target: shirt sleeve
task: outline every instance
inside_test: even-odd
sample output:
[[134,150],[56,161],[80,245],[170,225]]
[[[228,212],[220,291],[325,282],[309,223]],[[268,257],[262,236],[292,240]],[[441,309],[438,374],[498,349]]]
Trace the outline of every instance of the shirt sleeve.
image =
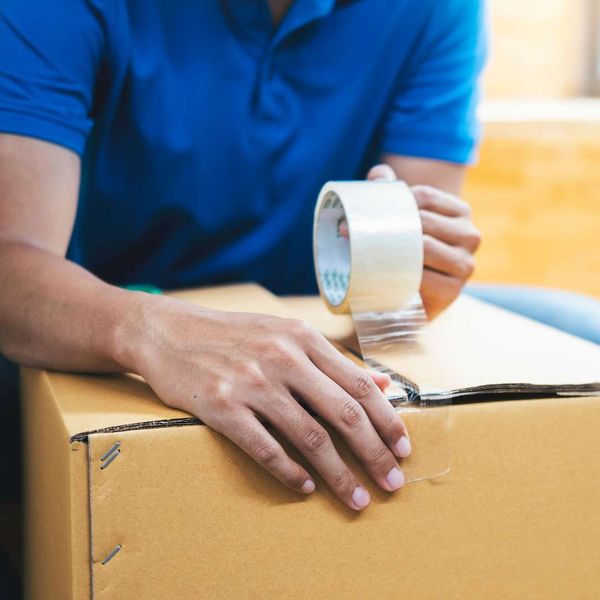
[[466,164],[473,161],[480,132],[477,116],[477,107],[479,96],[479,77],[486,60],[487,42],[484,0],[445,0],[441,2],[428,2],[430,7],[425,26],[420,34],[408,68],[400,74],[392,102],[383,123],[380,152]]
[[0,132],[35,137],[61,145],[81,154],[93,123],[94,93],[97,77],[103,58],[105,39],[101,9],[94,3],[98,0],[3,0],[0,4]]

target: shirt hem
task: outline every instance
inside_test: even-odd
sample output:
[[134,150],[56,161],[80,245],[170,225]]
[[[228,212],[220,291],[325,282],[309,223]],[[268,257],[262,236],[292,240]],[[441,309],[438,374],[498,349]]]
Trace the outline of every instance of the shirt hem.
[[0,107],[0,132],[34,138],[60,145],[82,156],[87,139],[87,133],[74,127],[56,121],[50,118],[34,114],[18,109]]
[[477,142],[473,140],[453,140],[447,139],[443,140],[438,137],[432,136],[427,138],[414,139],[406,138],[401,141],[385,141],[380,146],[380,153],[385,155],[385,153],[444,161],[464,165],[470,165],[477,161]]

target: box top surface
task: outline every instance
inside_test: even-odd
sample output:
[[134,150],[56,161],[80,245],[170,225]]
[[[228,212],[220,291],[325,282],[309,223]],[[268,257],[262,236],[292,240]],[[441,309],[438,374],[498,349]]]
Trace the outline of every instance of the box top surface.
[[[500,384],[553,385],[598,384],[600,380],[600,347],[513,314],[469,298],[463,297],[424,330],[418,345],[405,352],[390,356],[389,367],[417,382],[434,372],[441,388],[455,390],[477,387],[504,389]],[[184,425],[199,422],[187,413],[170,408],[163,404],[143,380],[135,375],[76,375],[51,372],[27,371],[26,377],[44,377],[70,439],[80,439],[92,432]],[[172,294],[179,298],[216,309],[262,313],[303,319],[313,323],[328,337],[348,347],[353,347],[351,318],[330,315],[319,298],[301,298],[279,299],[258,286],[249,284],[180,292]]]

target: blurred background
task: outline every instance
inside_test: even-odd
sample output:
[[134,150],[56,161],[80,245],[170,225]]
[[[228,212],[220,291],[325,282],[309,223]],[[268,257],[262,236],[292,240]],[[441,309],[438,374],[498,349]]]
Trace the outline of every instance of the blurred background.
[[477,281],[533,284],[549,287],[560,287],[600,297],[600,0],[489,0],[491,19],[491,55],[484,83],[484,102],[481,108],[485,136],[478,163],[469,173],[465,195],[474,208],[476,222],[483,232],[484,241],[478,257]]

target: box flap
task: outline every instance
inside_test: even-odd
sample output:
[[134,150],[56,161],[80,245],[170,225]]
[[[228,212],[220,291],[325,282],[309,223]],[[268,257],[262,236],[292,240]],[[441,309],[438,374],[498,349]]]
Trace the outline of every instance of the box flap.
[[[556,329],[463,295],[444,313],[424,328],[417,343],[406,346],[404,350],[387,356],[387,366],[418,384],[433,384],[441,390],[452,390],[456,395],[472,393],[545,393],[552,396],[555,391],[577,396],[577,390],[568,386],[577,386],[582,394],[600,393],[600,346],[562,332]],[[357,345],[350,316],[332,316],[318,297],[282,299],[291,312],[315,325],[330,339],[356,351]]]

